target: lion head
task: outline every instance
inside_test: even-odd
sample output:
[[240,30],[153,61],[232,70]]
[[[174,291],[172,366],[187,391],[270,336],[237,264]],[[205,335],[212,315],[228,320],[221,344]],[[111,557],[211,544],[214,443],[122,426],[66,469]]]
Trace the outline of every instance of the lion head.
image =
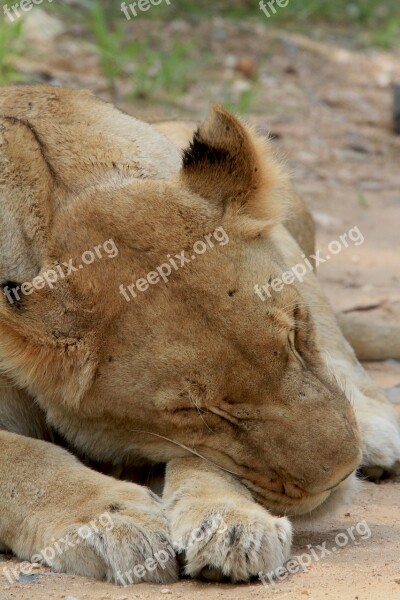
[[[283,223],[292,209],[292,194],[286,177],[267,143],[222,107],[215,107],[182,156],[162,135],[86,95],[44,88],[29,88],[20,94],[16,118],[3,120],[3,182],[0,203],[4,252],[1,258],[2,288],[20,286],[19,299],[11,303],[3,294],[0,301],[0,370],[36,398],[52,422],[74,445],[94,458],[128,462],[163,462],[193,453],[233,474],[247,486],[256,500],[277,514],[304,514],[325,503],[356,468],[360,459],[358,430],[350,403],[322,360],[323,340],[317,330],[311,306],[300,285],[288,285],[263,303],[254,292],[255,283],[278,277],[288,268],[281,245],[287,234]],[[26,118],[24,101],[47,102],[50,94],[59,96],[60,101],[49,108],[46,117]],[[140,158],[157,147],[159,176]],[[81,261],[88,250],[96,256],[89,265]],[[60,274],[50,285],[46,283],[50,271]],[[93,119],[91,127],[85,125],[81,113]],[[75,265],[68,276],[62,265]],[[69,93],[68,115],[63,97]],[[33,285],[37,277],[46,284]]]

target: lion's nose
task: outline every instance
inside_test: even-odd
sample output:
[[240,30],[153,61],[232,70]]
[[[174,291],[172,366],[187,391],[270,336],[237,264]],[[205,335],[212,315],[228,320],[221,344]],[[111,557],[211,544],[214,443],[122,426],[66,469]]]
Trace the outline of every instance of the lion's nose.
[[352,475],[352,473],[356,470],[360,463],[361,457],[361,453],[357,453],[351,465],[347,464],[345,466],[331,470],[326,469],[325,473],[325,477],[321,477],[319,480],[315,478],[315,484],[307,486],[307,492],[313,494],[317,494],[330,491],[337,487],[345,480]]
[[306,494],[312,494],[312,495],[330,491],[337,487],[353,473],[356,467],[346,471],[346,474],[335,478],[334,482],[330,481],[329,485],[320,483],[317,485],[308,485],[304,480],[286,481],[283,485],[284,491],[287,496],[293,499],[301,499]]
[[355,459],[350,464],[348,463],[340,467],[335,467],[329,468],[322,466],[316,466],[306,473],[304,471],[301,478],[297,473],[295,477],[291,477],[287,472],[282,479],[284,494],[295,500],[299,500],[307,496],[313,496],[334,490],[344,481],[350,477],[358,467],[362,456],[357,454]]

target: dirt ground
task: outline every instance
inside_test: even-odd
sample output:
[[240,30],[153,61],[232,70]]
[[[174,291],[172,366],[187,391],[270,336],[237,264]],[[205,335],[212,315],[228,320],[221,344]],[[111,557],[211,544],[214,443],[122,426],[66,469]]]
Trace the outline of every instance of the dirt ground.
[[[400,138],[391,132],[391,84],[400,81],[400,52],[359,51],[351,36],[323,41],[323,34],[314,33],[314,38],[268,29],[262,25],[232,24],[218,19],[206,25],[179,23],[181,39],[195,35],[220,58],[210,66],[199,68],[198,78],[176,105],[138,102],[137,107],[126,101],[119,103],[126,111],[144,118],[201,118],[213,98],[219,100],[225,85],[240,90],[249,85],[249,70],[258,69],[257,95],[248,118],[262,130],[273,134],[276,149],[288,163],[296,188],[311,206],[318,226],[318,247],[324,252],[328,243],[357,225],[365,240],[363,244],[346,248],[320,267],[319,276],[336,311],[364,309],[371,318],[400,320]],[[79,600],[124,600],[168,597],[189,600],[219,598],[229,599],[276,598],[284,600],[393,600],[400,597],[400,478],[377,485],[364,482],[359,496],[336,516],[312,525],[296,526],[294,556],[326,541],[328,548],[333,548],[335,534],[366,519],[372,536],[356,544],[351,543],[311,565],[306,571],[266,587],[259,583],[238,586],[185,581],[169,586],[141,585],[126,589],[84,578],[51,574],[42,570],[31,580],[10,584],[3,575],[3,567],[15,566],[17,561],[0,557],[0,600],[36,600],[71,598]],[[104,98],[109,99],[96,59],[90,48],[65,34],[60,38],[49,28],[30,30],[30,58],[17,58],[15,64],[21,71],[59,83],[92,88]],[[365,366],[385,388],[396,389],[400,384],[400,362],[390,360]],[[163,27],[166,36],[169,28],[178,27],[176,23]]]

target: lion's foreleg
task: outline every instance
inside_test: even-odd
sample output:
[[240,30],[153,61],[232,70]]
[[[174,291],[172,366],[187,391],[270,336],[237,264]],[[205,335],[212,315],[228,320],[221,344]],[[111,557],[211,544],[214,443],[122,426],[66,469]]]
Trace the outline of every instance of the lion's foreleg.
[[232,581],[245,581],[260,574],[271,573],[286,561],[290,553],[292,535],[290,522],[285,518],[276,518],[254,501],[249,491],[231,475],[199,459],[192,457],[172,460],[167,466],[164,496],[174,546],[185,562],[185,573],[193,577],[201,575],[211,580],[219,580],[228,578]]

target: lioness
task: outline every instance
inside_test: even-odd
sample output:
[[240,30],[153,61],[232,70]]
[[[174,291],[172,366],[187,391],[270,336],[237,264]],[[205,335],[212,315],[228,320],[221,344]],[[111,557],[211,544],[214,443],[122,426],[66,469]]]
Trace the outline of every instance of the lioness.
[[[0,92],[0,233],[0,275],[4,293],[0,295],[0,544],[22,559],[43,558],[54,570],[123,582],[168,582],[178,577],[177,553],[183,561],[186,576],[243,581],[281,566],[290,555],[292,532],[289,518],[329,509],[348,494],[359,466],[396,471],[400,457],[400,434],[393,408],[363,370],[341,332],[312,271],[302,285],[287,285],[264,303],[253,293],[255,284],[278,276],[314,248],[313,219],[293,192],[268,143],[223,108],[215,106],[183,154],[161,130],[133,118],[100,101],[87,92],[43,86],[3,88]],[[115,479],[86,466],[89,460],[125,468],[166,463],[162,500],[145,486]],[[99,257],[89,265],[82,265],[82,255],[109,240],[119,255]],[[193,248],[217,231],[226,233],[225,243],[214,242],[201,256],[193,256]],[[157,267],[174,258],[177,264],[168,281],[156,280]],[[112,519],[112,529],[97,519],[106,512]],[[61,265],[69,265],[68,275],[61,276]]]

